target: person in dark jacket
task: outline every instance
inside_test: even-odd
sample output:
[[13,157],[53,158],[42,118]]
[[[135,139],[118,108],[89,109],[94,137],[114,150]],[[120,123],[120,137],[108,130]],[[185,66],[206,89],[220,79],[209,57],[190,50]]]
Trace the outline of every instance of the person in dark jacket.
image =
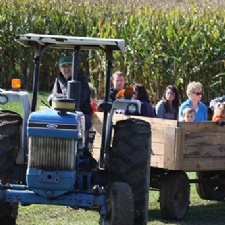
[[113,86],[110,90],[110,96],[109,98],[110,102],[114,102],[116,100],[116,96],[118,92],[122,90],[124,87],[125,80],[124,75],[122,72],[118,71],[114,73],[113,72],[112,79]]
[[[125,82],[124,73],[120,71],[118,71],[112,74],[112,79],[111,79],[113,86],[110,90],[109,97],[109,102],[112,103],[116,100],[116,96],[124,87]],[[104,97],[103,97],[98,101],[100,102],[98,107],[98,111],[103,111],[100,104],[103,101]],[[105,97],[105,94],[104,95]]]
[[[60,72],[58,76],[56,77],[52,92],[52,93],[49,97],[49,102],[51,106],[52,99],[56,96],[62,96],[66,97],[67,91],[67,82],[71,79],[72,75],[72,56],[65,56],[59,59],[59,68]],[[88,82],[84,74],[78,74],[78,79],[81,83],[81,88],[80,105],[80,109],[83,113],[85,117],[85,130],[89,130],[91,128],[92,124],[91,119],[91,115],[92,111],[90,99],[90,90]]]
[[[98,166],[98,164],[89,151],[88,146],[89,148],[89,141],[88,134],[90,129],[92,125],[91,116],[92,110],[90,98],[90,91],[89,84],[84,74],[78,74],[77,76],[77,80],[80,81],[81,85],[80,107],[80,111],[83,112],[85,119],[85,146],[83,149],[83,156],[80,157],[84,160],[83,161],[79,166],[81,170],[87,171]],[[65,56],[59,59],[59,66],[60,74],[56,77],[52,93],[49,97],[49,101],[50,105],[53,98],[56,96],[66,97],[67,95],[67,84],[70,79],[71,81],[72,75],[72,56]]]
[[[155,112],[150,102],[149,97],[149,96],[145,87],[143,84],[135,84],[133,87],[134,90],[133,95],[133,99],[139,100],[141,103],[141,113],[139,114],[140,113],[135,114],[136,115],[150,117],[156,117]],[[127,115],[131,115],[127,110],[125,113]]]

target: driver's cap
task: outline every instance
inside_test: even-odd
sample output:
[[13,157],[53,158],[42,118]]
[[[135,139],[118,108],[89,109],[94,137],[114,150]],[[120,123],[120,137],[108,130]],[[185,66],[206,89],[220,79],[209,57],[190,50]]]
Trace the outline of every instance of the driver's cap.
[[72,64],[72,56],[65,56],[61,58],[60,58],[59,62],[59,66],[63,66],[65,64]]

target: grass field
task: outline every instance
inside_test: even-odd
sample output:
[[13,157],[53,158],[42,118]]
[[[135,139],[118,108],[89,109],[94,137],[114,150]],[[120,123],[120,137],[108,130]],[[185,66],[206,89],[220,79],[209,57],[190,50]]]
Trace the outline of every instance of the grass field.
[[[161,225],[168,224],[173,225],[177,224],[182,225],[199,225],[203,224],[208,225],[214,225],[216,224],[221,225],[225,224],[225,206],[224,202],[208,201],[200,199],[197,193],[195,188],[195,184],[191,184],[190,205],[188,212],[184,219],[176,221],[163,220],[160,213],[160,209],[158,200],[159,198],[159,192],[154,190],[150,190],[149,195],[148,225]],[[99,220],[99,213],[94,211],[86,211],[81,209],[75,210],[69,207],[63,206],[41,205],[32,205],[28,206],[19,206],[19,213],[17,221],[17,225],[73,225],[97,225]],[[7,109],[18,112],[22,115],[22,109],[20,103],[11,103],[0,107],[1,108]],[[37,108],[44,105],[41,101],[42,100],[47,103],[47,98],[49,94],[44,92],[39,92],[38,99]],[[189,178],[194,178],[195,173],[188,173]],[[31,96],[32,99],[32,93]]]
[[[158,199],[159,195],[158,191],[154,191],[150,190],[149,208],[148,217],[148,225],[163,225],[168,224],[173,225],[177,224],[182,225],[213,225],[217,224],[220,225],[224,225],[225,221],[225,206],[224,202],[220,202],[201,200],[198,196],[196,192],[195,185],[191,183],[191,189],[190,206],[187,214],[184,219],[176,221],[163,220],[161,217],[160,212]],[[19,208],[19,213],[17,221],[17,225],[62,225],[98,225],[99,217],[98,212],[89,211],[81,210],[75,210],[71,208],[64,206],[37,205],[32,205],[30,206],[22,207],[21,205]],[[189,175],[193,176],[195,173],[190,173]]]

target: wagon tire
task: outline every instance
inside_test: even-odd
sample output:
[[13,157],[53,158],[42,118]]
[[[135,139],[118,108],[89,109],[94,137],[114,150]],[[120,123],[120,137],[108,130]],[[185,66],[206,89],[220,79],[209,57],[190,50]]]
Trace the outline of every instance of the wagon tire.
[[168,219],[181,219],[185,216],[187,212],[189,207],[190,187],[188,178],[185,172],[181,171],[170,171],[162,180],[162,184],[160,190],[160,210],[163,217],[163,218]]
[[110,167],[110,183],[117,181],[128,183],[131,188],[133,193],[134,199],[134,207],[135,211],[134,216],[134,225],[146,225],[148,220],[149,191],[150,185],[150,161],[151,139],[151,128],[149,123],[139,119],[130,119],[126,120],[118,121],[114,127],[114,137],[112,145],[112,149],[110,151],[109,163]]
[[[202,172],[198,172],[197,175],[197,179],[204,182],[197,183],[196,185],[196,189],[198,194],[201,199],[210,200],[215,200],[220,201],[224,200],[225,196],[225,187],[224,183],[215,180],[220,178],[224,179],[225,177],[225,173],[222,171],[204,171]],[[204,181],[205,179],[205,183]]]

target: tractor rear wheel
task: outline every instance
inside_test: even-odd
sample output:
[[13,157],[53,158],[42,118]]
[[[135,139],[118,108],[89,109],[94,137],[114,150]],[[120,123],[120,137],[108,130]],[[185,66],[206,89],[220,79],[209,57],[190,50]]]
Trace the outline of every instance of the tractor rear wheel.
[[[12,182],[11,176],[12,174],[20,146],[20,127],[22,120],[19,114],[14,112],[5,110],[1,110],[0,113],[0,170],[0,179],[3,185],[4,184]],[[18,212],[18,203],[10,203],[4,202],[6,203],[0,203],[0,220],[2,225],[12,225],[16,224],[16,219]]]
[[134,199],[134,225],[146,225],[148,218],[149,193],[150,183],[150,160],[151,138],[151,129],[150,124],[142,120],[138,119],[130,119],[117,122],[114,128],[114,137],[112,145],[112,148],[109,153],[110,177],[111,182],[119,181],[127,183],[131,188],[133,193]]

